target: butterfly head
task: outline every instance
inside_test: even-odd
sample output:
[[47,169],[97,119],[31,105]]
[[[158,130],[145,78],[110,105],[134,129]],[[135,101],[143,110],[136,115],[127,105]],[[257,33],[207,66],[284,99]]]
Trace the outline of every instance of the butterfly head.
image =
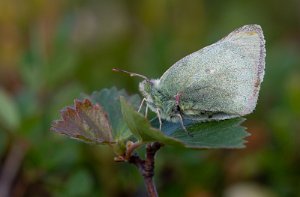
[[159,97],[159,93],[158,88],[159,80],[143,80],[139,85],[139,89],[141,93],[146,100],[147,104],[153,107],[158,108],[158,106],[156,106],[155,101],[159,99],[155,97]]
[[145,100],[149,108],[154,112],[159,113],[162,119],[170,120],[175,122],[178,121],[178,113],[180,113],[180,109],[178,103],[178,99],[176,95],[170,96],[167,95],[161,90],[160,85],[160,80],[158,79],[149,79],[146,77],[142,75],[115,68],[112,70],[125,73],[130,75],[131,76],[136,76],[144,79],[139,85],[139,89]]

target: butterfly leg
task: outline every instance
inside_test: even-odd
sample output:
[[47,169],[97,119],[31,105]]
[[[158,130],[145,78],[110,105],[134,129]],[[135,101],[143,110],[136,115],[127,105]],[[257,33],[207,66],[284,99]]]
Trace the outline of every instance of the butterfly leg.
[[185,132],[191,137],[193,137],[193,135],[188,131],[184,125],[182,116],[180,115],[182,114],[177,114],[177,116],[178,116],[182,127]]
[[156,110],[158,119],[159,119],[160,127],[159,125],[159,130],[161,130],[162,124],[162,122],[160,114],[158,107]]
[[[146,100],[146,98],[143,98],[143,99],[139,107],[138,112],[140,112],[143,105]],[[147,118],[148,110],[148,104],[146,104],[146,107],[144,117]]]
[[148,104],[146,104],[145,115],[146,119],[147,118],[148,110],[149,106],[148,108]]
[[144,98],[143,98],[139,107],[138,111],[139,113],[146,99]]

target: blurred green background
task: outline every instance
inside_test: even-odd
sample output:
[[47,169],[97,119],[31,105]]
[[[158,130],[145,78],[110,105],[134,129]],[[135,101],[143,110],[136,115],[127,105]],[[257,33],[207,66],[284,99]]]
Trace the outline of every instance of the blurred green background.
[[247,149],[239,150],[215,150],[199,151],[165,147],[158,153],[155,179],[160,196],[212,197],[217,196],[234,197],[243,196],[300,196],[300,16],[300,0],[275,1],[269,0],[264,1],[256,0],[248,1],[230,0],[226,1],[206,0],[127,0],[95,1],[71,0],[67,1],[51,0],[0,0],[0,191],[10,191],[9,196],[132,196],[146,196],[143,182],[135,167],[128,164],[114,162],[112,151],[106,148],[84,144],[53,133],[49,131],[51,121],[58,118],[60,109],[73,103],[73,99],[80,96],[82,92],[87,93],[107,87],[115,86],[126,89],[131,93],[138,93],[138,79],[110,71],[113,67],[117,67],[143,74],[151,78],[159,78],[165,70],[182,57],[220,39],[236,28],[246,24],[259,23],[264,30],[267,51],[266,64],[266,73],[256,111],[247,117],[245,124],[252,135],[248,139]]

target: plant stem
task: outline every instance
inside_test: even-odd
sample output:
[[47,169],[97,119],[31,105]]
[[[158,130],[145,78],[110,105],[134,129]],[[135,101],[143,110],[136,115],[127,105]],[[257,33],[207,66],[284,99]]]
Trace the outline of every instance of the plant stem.
[[138,167],[138,168],[144,179],[145,184],[147,191],[149,197],[157,197],[158,195],[156,188],[156,187],[153,180],[154,172],[155,155],[162,145],[158,142],[153,142],[155,143],[147,144],[146,151],[146,156],[145,160],[143,160],[137,155],[132,155],[129,160],[129,163],[131,163]]
[[8,153],[6,160],[5,160],[3,165],[2,170],[0,173],[0,196],[3,197],[7,197],[11,196],[10,193],[13,185],[13,181],[14,181],[20,168],[26,153],[28,149],[28,144],[21,139],[14,139],[14,140]]
[[158,195],[155,184],[154,185],[153,177],[149,178],[150,177],[144,177],[144,180],[147,191],[149,197],[158,197]]

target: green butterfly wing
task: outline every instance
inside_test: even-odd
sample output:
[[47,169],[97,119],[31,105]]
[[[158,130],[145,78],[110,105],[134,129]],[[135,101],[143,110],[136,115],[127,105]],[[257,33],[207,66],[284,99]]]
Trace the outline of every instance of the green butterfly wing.
[[165,72],[160,79],[159,88],[163,93],[171,98],[175,95],[179,93],[181,102],[186,102],[191,103],[198,108],[204,111],[221,112],[228,114],[245,115],[251,113],[255,108],[261,83],[263,80],[265,64],[265,42],[262,30],[259,25],[246,25],[234,31],[221,40],[213,44],[191,54],[178,61]]

